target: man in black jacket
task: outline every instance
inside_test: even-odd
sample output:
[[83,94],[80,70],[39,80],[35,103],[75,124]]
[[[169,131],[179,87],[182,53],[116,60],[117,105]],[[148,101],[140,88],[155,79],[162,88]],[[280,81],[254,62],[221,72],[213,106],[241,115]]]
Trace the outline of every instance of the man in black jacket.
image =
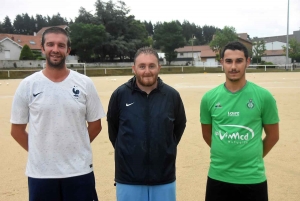
[[177,147],[186,126],[186,119],[184,107],[180,95],[176,90],[164,83],[158,76],[160,68],[158,55],[156,51],[149,47],[145,47],[138,50],[135,56],[133,70],[135,76],[126,83],[117,88],[113,93],[110,99],[107,116],[109,137],[112,144],[115,149],[115,172],[117,201],[176,201],[176,181],[175,167]]

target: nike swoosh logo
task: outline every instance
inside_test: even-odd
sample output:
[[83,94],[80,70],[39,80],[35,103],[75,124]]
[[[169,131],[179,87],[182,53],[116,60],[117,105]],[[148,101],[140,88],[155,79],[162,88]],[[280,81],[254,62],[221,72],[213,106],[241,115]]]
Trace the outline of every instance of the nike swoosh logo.
[[40,94],[44,92],[40,92],[32,95],[35,97]]
[[133,103],[134,105],[134,102],[129,104],[127,102],[126,105],[127,107],[132,105]]

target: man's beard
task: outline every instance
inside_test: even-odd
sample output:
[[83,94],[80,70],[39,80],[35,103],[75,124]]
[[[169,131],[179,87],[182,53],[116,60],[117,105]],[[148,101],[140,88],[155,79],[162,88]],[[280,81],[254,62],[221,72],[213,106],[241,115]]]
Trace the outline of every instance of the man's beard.
[[136,76],[137,82],[142,86],[146,87],[150,87],[154,85],[155,84],[156,84],[158,76],[159,75],[153,77],[155,78],[151,81],[153,82],[148,82],[143,80],[142,77],[138,76]]
[[242,71],[243,70],[235,71],[237,70],[233,70],[227,73],[229,74],[231,72],[235,72],[240,73],[241,76],[237,78],[231,78],[228,76],[226,77],[232,82],[236,82],[240,81],[244,76],[245,78],[246,70],[247,66],[244,67],[246,68]]
[[53,68],[60,69],[64,68],[65,64],[66,57],[64,57],[60,55],[62,57],[60,61],[54,62],[51,61],[50,56],[46,56],[46,58],[48,66]]

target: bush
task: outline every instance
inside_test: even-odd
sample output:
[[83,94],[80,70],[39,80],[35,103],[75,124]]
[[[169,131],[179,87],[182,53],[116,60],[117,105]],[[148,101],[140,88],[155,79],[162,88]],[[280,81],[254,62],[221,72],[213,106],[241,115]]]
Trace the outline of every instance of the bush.
[[[271,62],[266,62],[262,60],[260,65],[266,65],[266,68],[276,68],[276,66]],[[257,69],[262,69],[263,68],[264,70],[265,66],[258,66]]]
[[255,64],[260,63],[262,62],[261,57],[253,57],[252,60],[253,65],[255,62]]
[[22,60],[33,60],[34,58],[33,54],[31,50],[28,45],[25,44],[22,49],[20,55],[19,59]]
[[33,58],[34,60],[38,60],[39,57],[41,57],[41,52],[36,50],[32,50]]
[[45,60],[45,58],[41,56],[40,56],[35,59],[37,60]]
[[271,62],[268,62],[262,61],[264,62],[263,65],[275,65]]

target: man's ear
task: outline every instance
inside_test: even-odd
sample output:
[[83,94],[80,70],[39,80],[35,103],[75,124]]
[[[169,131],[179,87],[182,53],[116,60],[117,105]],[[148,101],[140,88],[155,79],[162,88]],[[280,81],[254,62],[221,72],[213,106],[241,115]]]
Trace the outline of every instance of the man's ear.
[[162,65],[158,65],[158,72],[160,72],[161,66]]
[[247,63],[247,68],[249,66],[251,62],[251,58],[249,57],[248,56]]
[[41,50],[44,55],[44,53],[45,51],[43,45],[41,45]]
[[135,75],[135,67],[134,69],[135,66],[133,64],[132,69],[132,71]]

